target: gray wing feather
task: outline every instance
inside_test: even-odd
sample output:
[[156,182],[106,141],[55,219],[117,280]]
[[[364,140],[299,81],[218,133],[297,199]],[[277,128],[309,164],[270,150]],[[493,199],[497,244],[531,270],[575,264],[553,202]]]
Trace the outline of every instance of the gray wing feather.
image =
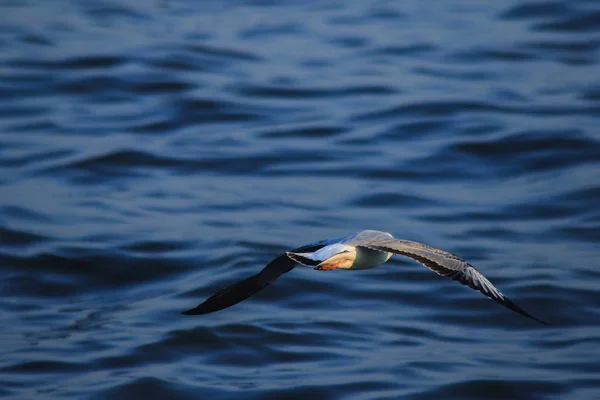
[[406,256],[413,259],[442,276],[447,277],[478,291],[509,309],[543,324],[549,324],[534,317],[504,295],[486,278],[474,267],[460,257],[452,253],[423,244],[416,242],[394,239],[386,239],[382,240],[374,240],[366,243],[362,243],[361,246],[376,250],[383,251]]

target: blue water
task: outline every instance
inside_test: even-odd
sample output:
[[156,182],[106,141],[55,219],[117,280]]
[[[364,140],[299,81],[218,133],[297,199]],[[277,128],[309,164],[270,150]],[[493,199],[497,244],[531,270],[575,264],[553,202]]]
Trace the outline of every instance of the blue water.
[[[0,2],[0,397],[10,399],[549,399],[600,399],[600,3],[593,1],[422,2],[350,1],[68,1],[21,0]],[[539,325],[407,259],[395,258],[374,270],[318,272],[298,267],[256,296],[222,312],[194,317],[179,315],[225,285],[253,274],[286,249],[364,229],[375,229],[449,250],[467,259],[524,309],[554,326]]]

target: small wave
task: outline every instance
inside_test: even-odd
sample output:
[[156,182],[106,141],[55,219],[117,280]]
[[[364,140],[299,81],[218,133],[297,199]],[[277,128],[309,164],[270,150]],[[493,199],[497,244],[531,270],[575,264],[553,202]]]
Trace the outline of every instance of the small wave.
[[366,195],[358,198],[351,202],[352,205],[362,207],[376,207],[380,206],[389,207],[390,205],[399,206],[405,206],[414,207],[427,206],[438,203],[436,201],[422,197],[403,194],[391,193],[378,193],[376,194]]
[[569,5],[564,2],[552,1],[543,1],[539,2],[526,2],[523,4],[519,4],[514,6],[502,14],[500,18],[507,19],[526,19],[535,18],[535,19],[551,17],[562,17],[571,13],[573,10]]
[[293,88],[288,85],[276,86],[242,86],[236,89],[237,94],[251,98],[270,98],[293,99],[311,99],[331,97],[343,97],[373,95],[388,95],[398,92],[390,87],[380,86],[367,86],[355,87],[333,88],[318,88],[320,87],[308,88],[304,87],[298,88]]
[[27,246],[45,240],[46,238],[40,235],[24,231],[5,228],[0,226],[0,236],[2,239],[3,245],[9,246],[18,246],[16,247]]

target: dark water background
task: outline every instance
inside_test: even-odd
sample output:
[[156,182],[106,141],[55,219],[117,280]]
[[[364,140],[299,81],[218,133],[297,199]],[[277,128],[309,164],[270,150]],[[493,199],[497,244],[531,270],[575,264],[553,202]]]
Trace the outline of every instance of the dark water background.
[[[600,399],[600,4],[596,1],[306,1],[4,1],[0,10],[0,397],[11,399],[477,399]],[[287,248],[364,229],[377,229],[453,251],[471,261],[504,292],[533,314],[556,325],[548,327],[534,323],[408,260],[394,259],[375,270],[325,273],[299,267],[255,297],[224,312],[193,318],[178,314],[228,283],[254,273]]]

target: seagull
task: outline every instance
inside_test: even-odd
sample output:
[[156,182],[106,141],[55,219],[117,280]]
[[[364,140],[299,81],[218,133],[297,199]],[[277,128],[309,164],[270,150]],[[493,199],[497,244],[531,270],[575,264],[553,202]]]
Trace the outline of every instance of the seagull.
[[409,257],[444,277],[450,278],[479,292],[511,310],[545,325],[549,324],[534,317],[504,295],[473,266],[455,254],[413,241],[395,239],[390,233],[373,230],[365,230],[343,237],[315,242],[286,252],[273,260],[259,273],[224,288],[217,292],[195,308],[183,312],[184,315],[196,315],[212,313],[232,306],[248,298],[266,287],[281,276],[294,268],[297,264],[312,267],[316,270],[327,271],[338,269],[350,269],[355,270],[370,269],[386,262],[395,254]]

